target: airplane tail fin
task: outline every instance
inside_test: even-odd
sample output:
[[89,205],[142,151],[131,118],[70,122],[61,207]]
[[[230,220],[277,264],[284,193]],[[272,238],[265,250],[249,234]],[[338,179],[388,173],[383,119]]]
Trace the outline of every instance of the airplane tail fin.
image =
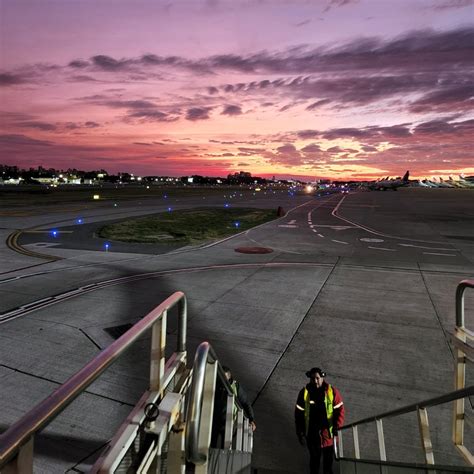
[[409,180],[409,171],[408,169],[402,179],[404,182],[408,182]]

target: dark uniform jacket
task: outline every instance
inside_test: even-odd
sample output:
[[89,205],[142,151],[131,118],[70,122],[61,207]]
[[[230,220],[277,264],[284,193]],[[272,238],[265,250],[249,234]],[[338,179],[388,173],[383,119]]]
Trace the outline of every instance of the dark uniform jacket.
[[[325,402],[325,397],[329,387],[325,381],[319,390],[314,382],[309,382],[306,387],[300,390],[295,407],[295,420],[296,432],[299,437],[304,436],[310,438],[321,437],[321,447],[331,446],[333,443],[333,436],[331,436],[330,423],[327,417]],[[331,424],[333,429],[333,434],[343,425],[344,419],[344,407],[340,393],[335,387],[331,386],[333,393],[333,415]],[[305,388],[308,390],[309,394],[309,420],[308,429],[306,432],[306,424],[305,417],[306,403],[304,397]]]

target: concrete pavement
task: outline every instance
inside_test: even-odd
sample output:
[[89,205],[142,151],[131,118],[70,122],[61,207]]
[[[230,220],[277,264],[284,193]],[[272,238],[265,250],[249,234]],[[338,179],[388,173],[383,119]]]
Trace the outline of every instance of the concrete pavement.
[[[108,329],[134,323],[176,289],[185,292],[189,299],[189,328],[190,356],[201,340],[210,340],[225,364],[231,366],[252,397],[257,420],[254,465],[279,472],[296,473],[306,472],[306,452],[296,443],[292,417],[297,392],[307,381],[303,373],[315,364],[324,368],[345,399],[348,422],[451,391],[453,358],[448,336],[454,325],[454,291],[459,280],[474,276],[474,244],[472,191],[407,189],[392,193],[359,193],[318,198],[262,197],[254,206],[294,208],[287,216],[210,247],[157,255],[75,250],[69,244],[47,248],[47,252],[65,259],[15,271],[42,261],[1,249],[8,263],[0,280],[0,294],[3,315],[20,306],[94,282],[145,274],[142,280],[123,283],[54,304],[1,324],[1,376],[0,402],[5,408],[0,416],[2,430],[114,340]],[[37,472],[60,472],[88,465],[82,459],[94,456],[147,384],[147,340],[143,342],[84,394],[89,414],[84,418],[83,408],[71,408],[42,434]],[[389,459],[420,461],[415,418],[386,429]],[[437,463],[455,462],[456,457],[449,443],[450,409],[435,411],[433,435]],[[253,245],[273,248],[272,254],[248,255],[235,252],[236,247]],[[64,439],[69,447],[60,458],[52,454],[52,446]],[[366,434],[361,450],[373,455],[373,434]],[[473,328],[472,294],[465,303],[469,326]],[[48,226],[52,216],[41,216],[27,224]],[[61,225],[72,225],[74,216],[60,215]],[[20,228],[11,220],[3,227]],[[74,436],[65,439],[72,424]],[[130,216],[141,210],[130,207]],[[88,436],[92,428],[98,436]]]

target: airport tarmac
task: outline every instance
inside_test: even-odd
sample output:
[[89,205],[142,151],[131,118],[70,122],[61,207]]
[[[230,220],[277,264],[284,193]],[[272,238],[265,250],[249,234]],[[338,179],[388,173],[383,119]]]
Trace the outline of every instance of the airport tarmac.
[[[150,252],[137,247],[112,244],[108,252],[93,234],[96,223],[165,211],[170,203],[148,201],[146,206],[129,201],[126,206],[92,209],[78,216],[77,211],[0,217],[2,239],[21,229],[37,230],[19,235],[14,244],[28,252],[21,255],[4,246],[0,251],[3,264],[0,271],[0,405],[0,428],[1,432],[111,343],[122,328],[134,323],[174,291],[185,291],[189,302],[188,340],[190,360],[198,343],[208,339],[225,365],[229,365],[250,394],[256,415],[253,466],[270,472],[295,474],[307,471],[306,451],[296,442],[292,413],[299,389],[306,383],[305,370],[318,365],[328,372],[328,381],[340,389],[346,405],[346,423],[449,392],[453,389],[453,352],[449,337],[455,324],[454,290],[461,279],[474,278],[474,190],[406,188],[393,192],[360,192],[319,196],[277,194],[241,197],[232,206],[281,207],[289,211],[284,217],[211,245]],[[140,395],[147,383],[148,340],[143,341],[93,385],[38,437],[36,472],[85,472]],[[417,420],[415,415],[385,427],[388,459],[423,462],[417,431]],[[461,463],[450,442],[451,406],[434,409],[430,420],[436,463]],[[89,283],[112,282],[98,290],[39,303],[49,296],[62,295]],[[361,454],[375,458],[375,429],[361,435]],[[474,328],[474,295],[466,294],[467,327]],[[265,254],[247,254],[234,251],[242,247],[260,247],[272,250]],[[175,204],[177,208],[202,207],[201,199],[191,198]],[[206,205],[223,205],[223,198],[212,197]],[[172,342],[175,326],[170,320],[169,337]],[[46,260],[34,254],[46,254],[59,260]],[[60,235],[51,237],[50,230],[57,229]],[[142,273],[143,279],[127,278]],[[468,371],[468,385],[474,378]],[[466,439],[472,441],[472,428]]]

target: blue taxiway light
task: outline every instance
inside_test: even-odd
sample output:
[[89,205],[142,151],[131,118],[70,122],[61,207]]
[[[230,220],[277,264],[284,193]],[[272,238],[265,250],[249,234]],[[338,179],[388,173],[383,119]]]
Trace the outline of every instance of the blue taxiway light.
[[53,230],[52,229],[51,234],[53,237],[57,237],[58,236],[58,232],[57,230]]
[[230,207],[229,203],[225,203],[224,206],[226,208]]
[[82,224],[83,223],[83,219],[79,218],[79,220],[78,218],[76,222],[79,224]]
[[170,207],[168,207],[168,212],[171,212],[172,210],[172,208]]
[[240,225],[240,223],[238,222],[234,222],[234,225],[237,229]]
[[104,247],[107,252],[110,247],[110,244],[109,243],[105,243]]

